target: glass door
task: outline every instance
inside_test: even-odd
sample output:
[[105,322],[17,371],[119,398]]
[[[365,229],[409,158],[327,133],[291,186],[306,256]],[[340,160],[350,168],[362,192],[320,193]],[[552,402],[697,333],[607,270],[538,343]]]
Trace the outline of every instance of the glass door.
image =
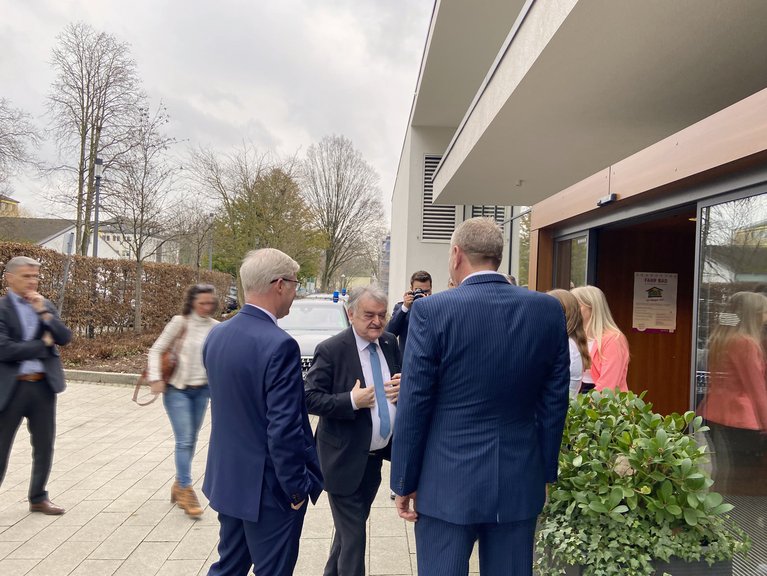
[[583,286],[588,283],[589,255],[589,237],[588,232],[577,234],[555,240],[555,256],[554,287],[569,290],[576,287]]
[[698,275],[695,350],[695,382],[693,401],[696,411],[705,418],[710,430],[706,437],[712,456],[713,489],[722,493],[735,508],[731,514],[753,538],[753,548],[747,559],[736,561],[735,574],[758,574],[761,566],[767,566],[767,454],[767,328],[767,194],[750,194],[700,202],[698,213]]

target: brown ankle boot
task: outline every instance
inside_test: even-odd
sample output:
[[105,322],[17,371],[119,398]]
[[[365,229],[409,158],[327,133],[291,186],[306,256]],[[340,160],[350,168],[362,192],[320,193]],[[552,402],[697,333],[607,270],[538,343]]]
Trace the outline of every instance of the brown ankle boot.
[[173,483],[171,490],[170,503],[174,503],[178,502],[181,488],[177,481],[174,481],[174,485]]
[[178,504],[185,512],[189,517],[198,517],[202,515],[202,509],[200,505],[196,494],[191,486],[184,488],[179,487],[177,499]]

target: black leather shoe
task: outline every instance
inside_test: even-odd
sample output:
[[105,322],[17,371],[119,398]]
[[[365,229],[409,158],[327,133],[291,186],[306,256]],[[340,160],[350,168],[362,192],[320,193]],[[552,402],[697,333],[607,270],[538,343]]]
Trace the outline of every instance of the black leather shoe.
[[65,513],[65,509],[57,506],[49,500],[47,499],[37,503],[30,503],[29,510],[32,512],[40,512],[46,515],[61,515]]

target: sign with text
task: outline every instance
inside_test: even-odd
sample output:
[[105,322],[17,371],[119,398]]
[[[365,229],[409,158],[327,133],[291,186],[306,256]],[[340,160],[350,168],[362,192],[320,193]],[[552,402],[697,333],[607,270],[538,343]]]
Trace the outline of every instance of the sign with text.
[[665,332],[672,333],[676,330],[678,274],[670,273],[635,272],[632,329],[642,332]]

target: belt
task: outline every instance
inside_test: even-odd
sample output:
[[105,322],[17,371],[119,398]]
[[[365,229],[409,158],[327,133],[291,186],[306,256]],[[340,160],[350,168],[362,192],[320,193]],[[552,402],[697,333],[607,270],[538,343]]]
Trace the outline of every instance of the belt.
[[45,373],[30,373],[28,374],[18,375],[16,379],[19,381],[33,382],[42,381],[45,377]]

